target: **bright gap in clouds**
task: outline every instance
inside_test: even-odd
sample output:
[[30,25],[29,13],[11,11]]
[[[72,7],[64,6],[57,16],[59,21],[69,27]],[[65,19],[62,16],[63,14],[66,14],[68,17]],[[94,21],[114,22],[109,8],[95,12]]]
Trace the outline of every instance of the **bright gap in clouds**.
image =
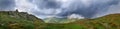
[[64,2],[68,2],[70,0],[55,0],[57,1]]
[[34,6],[34,5],[30,3],[25,0],[15,0],[16,4],[16,7],[14,8],[19,9],[20,12],[26,12],[30,10],[28,9],[32,9],[30,8]]

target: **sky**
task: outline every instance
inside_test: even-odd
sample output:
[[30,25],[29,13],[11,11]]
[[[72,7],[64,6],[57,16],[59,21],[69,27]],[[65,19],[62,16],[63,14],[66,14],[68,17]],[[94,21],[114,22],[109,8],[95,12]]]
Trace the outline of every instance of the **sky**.
[[76,17],[80,16],[78,17],[81,18],[95,18],[104,16],[110,14],[120,13],[120,0],[0,0],[0,11],[11,11],[12,9],[12,11],[16,9],[17,9],[21,12],[29,12],[27,13],[32,14],[39,18],[43,18],[41,19],[52,17],[63,18],[67,18],[69,16],[73,16],[73,18]]

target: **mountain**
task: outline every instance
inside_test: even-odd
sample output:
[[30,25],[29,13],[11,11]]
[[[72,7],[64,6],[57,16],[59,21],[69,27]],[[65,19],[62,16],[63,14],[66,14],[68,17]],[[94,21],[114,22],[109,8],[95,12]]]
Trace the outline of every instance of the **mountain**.
[[50,18],[47,18],[43,20],[47,23],[69,23],[70,20],[67,20],[67,18],[59,18],[54,17]]
[[14,11],[0,11],[0,29],[34,29],[36,24],[39,24],[34,22],[36,22],[43,23],[44,21],[38,18],[33,15],[29,14],[26,12],[18,12],[18,10]]
[[58,24],[54,23],[47,23],[46,27],[43,28],[48,29],[120,29],[120,22],[119,24],[120,20],[120,14],[119,13],[117,14],[112,14],[101,17],[93,19],[82,19],[69,23],[56,23]]
[[68,23],[73,22],[77,20],[81,20],[77,18],[62,18],[50,17],[51,18],[47,18],[43,19],[45,23]]

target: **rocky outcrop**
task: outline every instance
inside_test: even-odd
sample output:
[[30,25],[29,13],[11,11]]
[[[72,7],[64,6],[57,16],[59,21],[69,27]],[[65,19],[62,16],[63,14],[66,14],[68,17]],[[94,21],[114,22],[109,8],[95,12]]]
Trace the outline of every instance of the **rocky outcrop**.
[[34,19],[37,19],[43,22],[42,20],[31,14],[29,14],[26,12],[20,12],[17,10],[15,11],[0,11],[0,15],[5,14],[10,16],[11,17],[17,18],[21,19],[22,18],[32,21],[34,21]]

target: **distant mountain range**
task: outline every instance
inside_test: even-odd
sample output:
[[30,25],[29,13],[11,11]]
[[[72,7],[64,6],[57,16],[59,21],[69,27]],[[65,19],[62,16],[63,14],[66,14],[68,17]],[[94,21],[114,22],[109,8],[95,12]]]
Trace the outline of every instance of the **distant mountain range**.
[[51,18],[47,18],[43,19],[45,23],[68,23],[73,22],[81,19],[77,18],[69,18],[71,19],[67,18],[62,18],[50,17]]
[[112,14],[97,18],[91,19],[85,19],[87,18],[83,19],[79,19],[75,18],[71,19],[65,18],[57,18],[53,17],[44,19],[40,19],[36,17],[33,15],[29,14],[25,12],[18,12],[17,10],[15,11],[0,11],[0,29],[120,29],[120,14],[119,13],[115,14]]

